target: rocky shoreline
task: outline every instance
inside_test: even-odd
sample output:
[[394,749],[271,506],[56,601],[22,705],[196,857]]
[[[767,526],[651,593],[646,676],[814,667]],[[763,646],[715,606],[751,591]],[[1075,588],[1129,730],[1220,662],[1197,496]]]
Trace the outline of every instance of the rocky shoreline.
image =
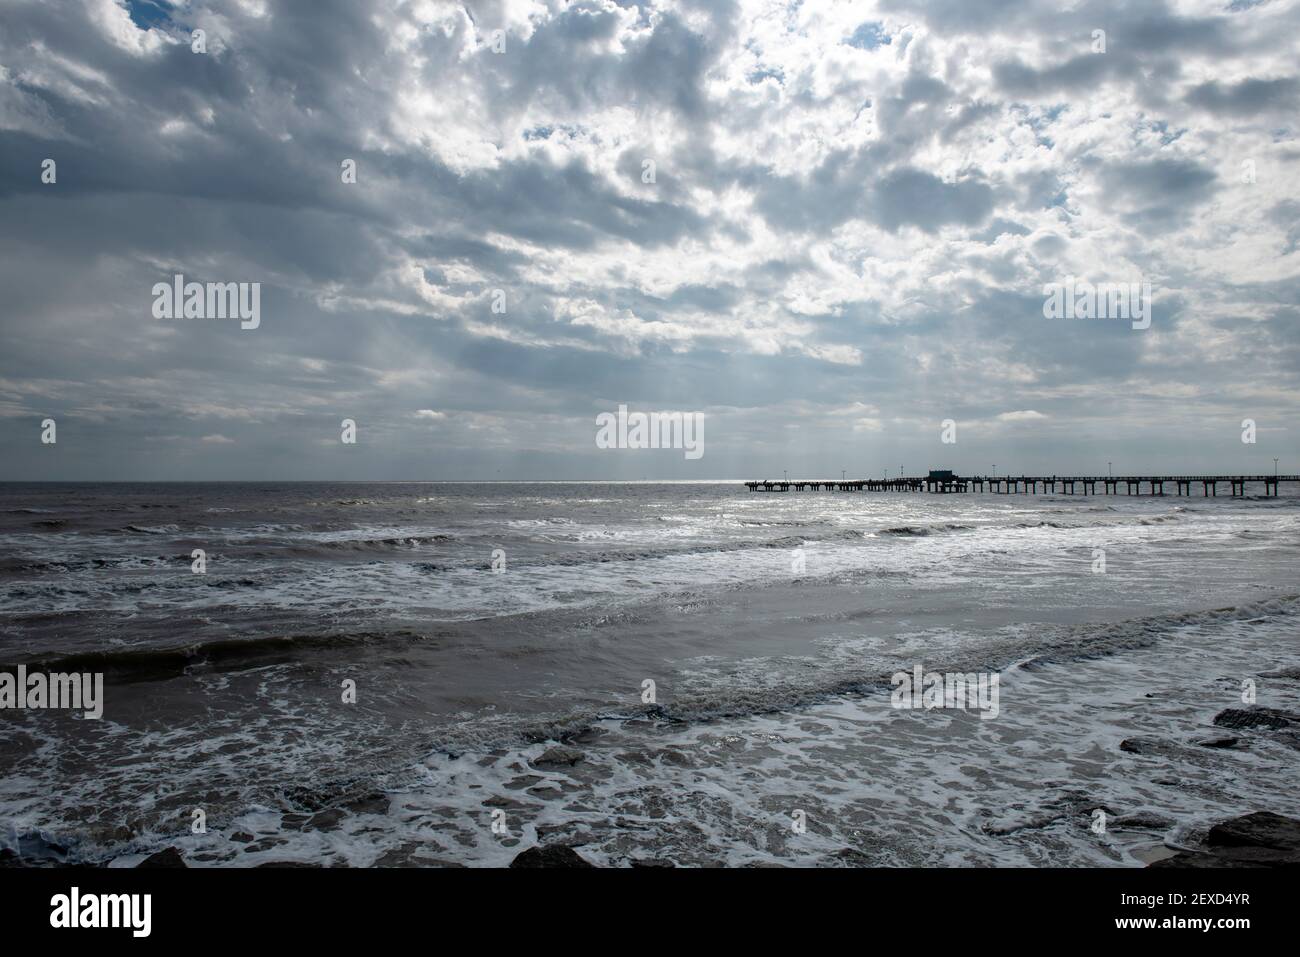
[[[1262,809],[1218,822],[1203,833],[1196,833],[1197,842],[1189,846],[1165,845],[1167,855],[1146,865],[1157,868],[1225,868],[1294,867],[1300,865],[1300,820]],[[1251,704],[1219,711],[1211,723],[1223,731],[1182,742],[1147,736],[1122,739],[1118,749],[1132,755],[1166,756],[1198,749],[1250,749],[1265,739],[1300,752],[1300,713]],[[518,853],[509,864],[510,868],[589,868],[598,866],[578,853],[579,843],[560,841],[536,844]],[[108,867],[112,861],[72,863],[71,849],[45,840],[40,847],[30,848],[31,857],[0,847],[0,868],[81,866]],[[388,808],[388,795],[377,793],[311,814],[286,814],[292,827],[328,830],[338,827],[346,810],[382,811]],[[1120,815],[1105,807],[1117,828],[1167,830],[1175,822],[1165,815],[1145,810]],[[211,858],[195,858],[191,863],[177,846],[168,846],[142,859],[134,866],[145,868],[183,868],[207,863]],[[584,753],[569,744],[554,745],[531,762],[538,767],[571,767],[584,760]],[[628,858],[620,863],[633,867],[676,867],[676,862],[666,858]],[[319,867],[324,865],[287,859],[262,862],[257,867]],[[386,855],[375,866],[400,866],[413,862]],[[252,835],[237,833],[231,839],[252,842]]]

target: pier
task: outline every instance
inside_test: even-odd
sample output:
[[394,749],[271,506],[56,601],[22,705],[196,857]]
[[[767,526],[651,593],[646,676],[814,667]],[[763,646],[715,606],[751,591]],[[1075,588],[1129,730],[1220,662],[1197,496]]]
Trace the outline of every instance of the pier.
[[948,471],[932,471],[926,476],[872,479],[748,481],[744,484],[750,492],[827,491],[835,492],[972,493],[1015,494],[1057,494],[1058,487],[1062,494],[1096,495],[1121,494],[1122,487],[1127,495],[1166,495],[1166,486],[1174,496],[1192,496],[1198,490],[1202,497],[1217,497],[1219,487],[1226,487],[1228,496],[1244,497],[1248,485],[1262,487],[1264,496],[1277,497],[1281,482],[1300,483],[1300,475],[1158,475],[986,476],[960,476]]

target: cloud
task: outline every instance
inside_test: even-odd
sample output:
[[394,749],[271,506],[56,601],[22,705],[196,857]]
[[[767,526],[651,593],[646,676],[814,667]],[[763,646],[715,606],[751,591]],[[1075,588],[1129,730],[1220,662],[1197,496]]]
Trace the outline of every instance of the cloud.
[[1017,422],[1043,420],[1049,417],[1034,410],[1021,410],[1001,413],[997,417],[998,420],[1004,422]]
[[1106,199],[1124,209],[1134,218],[1155,221],[1181,220],[1187,218],[1196,206],[1211,199],[1216,190],[1218,175],[1211,169],[1191,158],[1159,158],[1107,163],[1099,172],[1098,184]]
[[[556,476],[610,475],[624,466],[593,457],[589,421],[612,405],[703,410],[711,415],[710,455],[699,463],[664,463],[674,477],[755,473],[787,466],[793,442],[836,475],[846,456],[932,459],[933,421],[1052,422],[1039,453],[1052,463],[1146,434],[1134,453],[1159,460],[1210,453],[1204,423],[1300,412],[1300,146],[1296,141],[1296,5],[1076,4],[1066,10],[1051,0],[754,4],[689,0],[259,4],[230,0],[52,3],[11,0],[0,37],[0,410],[5,478]],[[1043,319],[1042,286],[1071,275],[1097,281],[1150,280],[1158,304],[1151,328]],[[260,282],[261,325],[151,317],[151,285],[178,272],[204,282]],[[60,419],[60,457],[30,441],[45,415]],[[357,456],[335,456],[340,419],[362,423]],[[1009,462],[1012,452],[961,446],[938,453]],[[193,28],[207,31],[208,53],[191,51]],[[1106,52],[1091,52],[1096,28],[1106,29]],[[343,160],[356,161],[357,182],[343,182]],[[56,162],[56,182],[42,182],[44,160]],[[987,429],[992,444],[1017,431]],[[199,444],[158,439],[201,434]]]
[[977,181],[946,183],[929,173],[913,169],[892,171],[875,189],[873,218],[887,230],[894,231],[905,225],[913,225],[931,234],[945,225],[979,226],[987,219],[993,208],[993,190],[985,184]]
[[1300,89],[1300,81],[1295,77],[1284,77],[1270,80],[1250,78],[1235,84],[1222,85],[1217,81],[1211,81],[1197,85],[1186,96],[1187,101],[1214,114],[1238,117],[1252,116],[1266,111],[1279,110],[1295,110]]

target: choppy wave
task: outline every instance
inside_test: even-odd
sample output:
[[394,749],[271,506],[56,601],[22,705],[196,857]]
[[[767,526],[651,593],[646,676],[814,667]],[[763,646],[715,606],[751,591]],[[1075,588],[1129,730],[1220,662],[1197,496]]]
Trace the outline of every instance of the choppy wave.
[[324,552],[340,551],[347,552],[368,552],[415,548],[423,545],[445,543],[454,540],[454,536],[446,534],[428,534],[424,535],[412,535],[367,539],[341,539],[316,541],[306,545],[297,544],[290,547],[290,551],[295,551],[308,553],[317,551]]
[[186,643],[167,646],[112,647],[94,651],[46,657],[34,656],[28,660],[0,665],[0,671],[14,671],[20,663],[29,669],[56,672],[103,672],[125,680],[172,677],[197,664],[233,666],[246,666],[266,657],[302,656],[321,649],[336,649],[382,642],[391,644],[432,640],[428,635],[408,630],[344,632],[288,635],[274,634]]
[[[513,727],[503,727],[513,719],[492,719],[479,726],[458,728],[439,748],[446,751],[485,750],[526,742],[561,740],[590,728],[595,722],[649,717],[677,724],[791,711],[831,697],[870,693],[890,686],[890,675],[914,664],[915,652],[904,656],[839,656],[820,669],[801,669],[800,678],[758,682],[753,674],[735,685],[710,689],[707,693],[677,697],[671,702],[615,711],[599,709],[553,715]],[[1034,633],[1016,628],[992,640],[975,644],[961,642],[929,646],[924,662],[928,670],[958,672],[1000,671],[1013,665],[1030,670],[1046,665],[1087,660],[1147,648],[1187,628],[1235,622],[1289,621],[1300,616],[1300,593],[1232,607],[1142,617],[1098,625],[1057,626]]]
[[931,525],[917,526],[907,525],[881,529],[880,534],[886,535],[923,537],[938,532],[952,532],[973,530],[975,526],[950,522]]

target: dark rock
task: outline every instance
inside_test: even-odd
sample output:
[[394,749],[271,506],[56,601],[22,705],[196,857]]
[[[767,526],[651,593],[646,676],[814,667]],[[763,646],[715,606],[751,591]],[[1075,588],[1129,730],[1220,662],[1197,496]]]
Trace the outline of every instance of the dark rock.
[[552,746],[531,763],[536,767],[559,766],[573,766],[584,759],[583,753],[575,749],[559,746]]
[[551,844],[550,838],[557,836],[561,838],[552,843],[572,843],[563,839],[567,835],[572,832],[572,825],[565,823],[557,824],[538,824],[534,826],[539,844]]
[[674,868],[676,865],[671,860],[647,859],[632,859],[628,862],[631,868]]
[[834,859],[844,862],[847,866],[862,867],[870,867],[872,863],[870,856],[862,851],[851,847],[846,847],[838,851],[833,855]]
[[1269,848],[1293,853],[1300,860],[1300,820],[1289,818],[1268,811],[1259,811],[1215,825],[1210,831],[1206,839],[1206,844],[1212,846],[1232,846]]
[[532,847],[522,852],[514,858],[509,866],[513,868],[536,868],[540,867],[557,868],[591,868],[595,866],[580,856],[568,845],[552,845],[545,847]]
[[509,790],[522,790],[526,788],[531,787],[545,780],[542,776],[531,774],[526,774],[511,780],[504,785]]
[[388,850],[374,861],[371,866],[377,868],[393,868],[418,866],[415,858],[420,845],[404,845],[399,847]]
[[282,814],[282,825],[289,830],[332,830],[338,828],[345,816],[345,808],[373,812],[387,812],[388,802],[387,796],[373,795],[355,799],[345,805],[321,810],[311,815],[288,813]]
[[337,828],[342,821],[344,816],[342,809],[334,808],[330,810],[322,811],[314,815],[303,825],[304,829],[329,830]]
[[679,751],[672,749],[664,749],[657,752],[656,756],[665,763],[677,766],[685,767],[691,764],[690,759],[684,754]]
[[1181,749],[1178,745],[1157,738],[1143,737],[1125,738],[1120,744],[1120,750],[1128,753],[1144,755],[1168,755],[1176,753]]
[[589,745],[597,742],[608,733],[605,730],[594,727],[588,727],[564,739],[576,744]]
[[259,853],[265,851],[287,844],[288,840],[271,836],[267,836],[252,844],[246,846],[245,853]]
[[184,868],[188,866],[178,849],[174,847],[169,847],[147,857],[138,864],[137,868]]
[[637,830],[648,831],[653,829],[656,825],[627,818],[621,817],[614,818],[614,824],[615,828],[621,831],[633,831]]
[[1281,730],[1300,723],[1300,715],[1275,709],[1258,706],[1252,706],[1245,708],[1236,708],[1226,709],[1218,714],[1213,721],[1216,726],[1239,730],[1262,728],[1273,730]]
[[236,831],[230,835],[230,840],[241,843],[252,843],[255,839],[253,835],[243,831]]
[[390,797],[382,792],[376,792],[345,802],[342,806],[355,814],[387,814],[390,803]]
[[1178,853],[1172,857],[1152,863],[1151,867],[1178,868],[1300,867],[1300,821],[1269,812],[1257,812],[1216,824],[1199,847]]

